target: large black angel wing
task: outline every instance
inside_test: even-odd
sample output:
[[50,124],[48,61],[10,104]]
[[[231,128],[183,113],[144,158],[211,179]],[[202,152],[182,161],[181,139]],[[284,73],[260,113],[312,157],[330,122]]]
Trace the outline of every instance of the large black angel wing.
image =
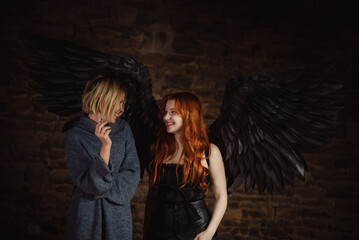
[[157,105],[152,94],[152,90],[151,79],[147,68],[133,60],[127,60],[121,57],[102,53],[78,45],[68,41],[59,40],[36,36],[26,36],[26,42],[32,62],[30,63],[31,77],[37,84],[32,87],[41,95],[36,99],[46,106],[49,111],[57,115],[70,117],[63,127],[63,131],[66,131],[74,126],[78,121],[82,113],[81,106],[82,94],[87,81],[100,74],[110,76],[118,80],[122,86],[126,87],[127,95],[125,109],[122,118],[128,122],[131,127],[134,137],[141,164],[141,178],[148,165],[148,157],[150,146],[153,142],[156,125],[158,109]]
[[332,80],[330,72],[321,73],[298,71],[290,71],[281,73],[270,73],[247,77],[243,76],[229,81],[226,88],[219,117],[210,127],[210,140],[218,146],[222,154],[225,166],[228,188],[233,185],[235,189],[245,182],[245,191],[252,190],[256,184],[260,193],[264,192],[266,188],[269,193],[282,190],[286,184],[293,184],[294,177],[304,180],[304,172],[308,169],[306,161],[301,153],[312,152],[322,145],[331,141],[334,134],[335,116],[341,109],[342,97],[339,90],[342,86],[336,81]]

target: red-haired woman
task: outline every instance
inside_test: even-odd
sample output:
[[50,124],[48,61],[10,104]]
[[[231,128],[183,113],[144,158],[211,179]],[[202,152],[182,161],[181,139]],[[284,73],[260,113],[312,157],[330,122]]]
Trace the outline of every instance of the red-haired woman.
[[[218,239],[216,231],[227,207],[227,192],[224,167],[219,149],[213,144],[209,143],[200,102],[196,96],[190,93],[183,92],[168,95],[163,98],[160,105],[160,114],[161,122],[157,138],[152,147],[152,160],[150,164],[150,189],[147,197],[145,222],[144,227],[144,239],[157,240],[181,239],[186,240],[203,240]],[[205,201],[205,197],[210,184],[215,198],[213,213],[212,217]]]

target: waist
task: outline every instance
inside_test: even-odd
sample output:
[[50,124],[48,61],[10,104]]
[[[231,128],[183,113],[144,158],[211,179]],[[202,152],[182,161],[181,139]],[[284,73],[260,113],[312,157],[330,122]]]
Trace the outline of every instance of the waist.
[[204,200],[205,196],[206,195],[202,192],[197,190],[186,188],[187,189],[182,188],[178,188],[160,187],[159,190],[159,196],[163,203],[167,203],[188,202],[196,202],[202,200]]
[[192,201],[179,200],[165,199],[161,201],[161,202],[165,208],[176,206],[179,207],[179,208],[188,206],[189,204],[195,207],[202,207],[206,206],[206,203],[204,197],[203,199],[199,199]]

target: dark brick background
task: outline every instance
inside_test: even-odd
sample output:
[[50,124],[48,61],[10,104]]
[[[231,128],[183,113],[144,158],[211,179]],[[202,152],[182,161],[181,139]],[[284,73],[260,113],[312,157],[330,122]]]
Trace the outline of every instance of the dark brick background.
[[[231,193],[227,212],[219,228],[221,239],[359,239],[358,185],[359,175],[358,70],[359,39],[357,9],[345,1],[177,1],[173,0],[91,1],[40,0],[36,1],[12,1],[1,7],[0,53],[0,118],[1,134],[0,143],[1,233],[11,232],[11,239],[63,239],[67,212],[71,196],[72,182],[69,176],[64,158],[62,125],[65,120],[50,113],[32,98],[37,94],[30,87],[33,83],[29,77],[24,44],[20,37],[23,32],[35,33],[51,37],[65,39],[101,51],[134,59],[148,67],[152,77],[154,95],[157,101],[170,92],[186,90],[193,92],[199,96],[204,106],[206,123],[210,124],[218,114],[226,81],[240,72],[248,74],[270,71],[283,71],[296,68],[321,69],[332,65],[336,66],[336,75],[342,80],[345,96],[345,108],[338,116],[339,123],[336,135],[331,143],[321,148],[318,153],[306,155],[310,169],[304,182],[296,180],[293,187],[288,186],[284,192],[272,195],[260,194],[255,190],[245,194],[243,187]],[[140,184],[132,203],[134,222],[134,239],[141,239],[145,199],[147,192],[147,174]],[[214,206],[211,194],[207,198],[209,205]]]

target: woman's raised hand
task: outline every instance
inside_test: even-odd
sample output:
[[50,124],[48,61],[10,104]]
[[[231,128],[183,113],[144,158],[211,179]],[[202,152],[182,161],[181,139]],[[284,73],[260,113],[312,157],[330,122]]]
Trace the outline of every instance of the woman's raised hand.
[[109,122],[101,120],[96,126],[95,133],[95,134],[99,139],[102,142],[103,146],[111,146],[112,144],[112,142],[109,136],[109,134],[111,131],[111,127],[105,125]]

